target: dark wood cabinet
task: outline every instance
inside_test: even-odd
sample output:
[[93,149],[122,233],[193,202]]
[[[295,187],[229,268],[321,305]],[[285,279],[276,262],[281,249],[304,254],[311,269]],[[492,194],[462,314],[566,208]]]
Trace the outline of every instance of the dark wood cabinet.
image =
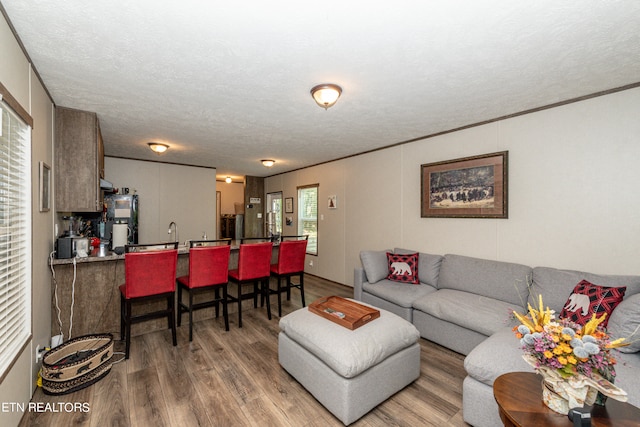
[[55,156],[55,193],[56,208],[57,212],[102,212],[103,195],[100,186],[100,178],[104,178],[104,148],[98,119],[95,113],[61,107],[56,107]]

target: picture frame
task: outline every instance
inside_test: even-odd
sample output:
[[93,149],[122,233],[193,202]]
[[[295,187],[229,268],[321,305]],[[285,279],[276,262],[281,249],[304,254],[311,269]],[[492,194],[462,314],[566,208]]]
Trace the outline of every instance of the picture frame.
[[337,209],[337,197],[336,195],[332,195],[328,197],[328,209]]
[[51,207],[51,167],[46,163],[40,160],[39,165],[39,212],[46,212],[50,211]]
[[442,218],[495,218],[504,219],[508,218],[508,151],[498,152],[426,164],[421,165],[421,217]]
[[293,207],[293,197],[287,197],[289,198],[285,198],[285,213],[292,213],[294,212]]

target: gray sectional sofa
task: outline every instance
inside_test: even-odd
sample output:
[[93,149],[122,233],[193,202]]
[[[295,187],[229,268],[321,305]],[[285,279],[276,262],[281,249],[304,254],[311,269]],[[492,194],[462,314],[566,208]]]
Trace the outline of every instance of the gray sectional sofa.
[[[545,305],[559,314],[575,286],[584,279],[599,286],[627,286],[624,299],[613,312],[609,320],[608,331],[614,338],[630,336],[640,324],[640,276],[602,275],[544,267],[531,267],[524,265],[448,254],[443,256],[419,253],[418,272],[420,284],[414,285],[387,280],[388,268],[386,252],[411,253],[415,251],[396,249],[392,251],[364,251],[360,254],[363,267],[354,269],[354,298],[392,312],[413,323],[420,332],[421,337],[466,355],[464,364],[467,374],[463,384],[463,415],[466,422],[477,427],[492,427],[501,425],[492,389],[493,381],[503,373],[533,370],[523,359],[519,341],[511,330],[516,323],[510,315],[511,310],[524,312],[528,301],[533,304],[541,293]],[[615,384],[627,392],[630,404],[640,407],[640,330],[632,337],[638,340],[618,354],[617,376]]]

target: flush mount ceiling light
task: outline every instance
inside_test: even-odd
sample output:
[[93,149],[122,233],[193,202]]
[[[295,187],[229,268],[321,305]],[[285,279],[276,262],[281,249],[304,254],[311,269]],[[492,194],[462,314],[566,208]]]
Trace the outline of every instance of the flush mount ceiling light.
[[275,164],[275,160],[269,159],[264,159],[260,161],[263,163],[262,164],[266,167],[271,167]]
[[165,152],[169,147],[168,145],[160,143],[154,142],[149,142],[148,145],[151,150],[158,154],[161,154]]
[[225,179],[226,184],[227,183],[231,183],[232,181],[231,177],[229,176],[228,175]]
[[341,94],[342,90],[340,86],[333,84],[321,84],[312,88],[310,92],[313,98],[318,105],[326,110],[327,109],[335,104]]

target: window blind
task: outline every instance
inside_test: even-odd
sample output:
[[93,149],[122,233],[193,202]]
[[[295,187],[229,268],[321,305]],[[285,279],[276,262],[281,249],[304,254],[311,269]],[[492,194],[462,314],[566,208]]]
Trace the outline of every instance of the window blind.
[[13,112],[0,95],[0,316],[0,377],[3,377],[31,335],[31,300],[30,295],[31,265],[31,128]]

